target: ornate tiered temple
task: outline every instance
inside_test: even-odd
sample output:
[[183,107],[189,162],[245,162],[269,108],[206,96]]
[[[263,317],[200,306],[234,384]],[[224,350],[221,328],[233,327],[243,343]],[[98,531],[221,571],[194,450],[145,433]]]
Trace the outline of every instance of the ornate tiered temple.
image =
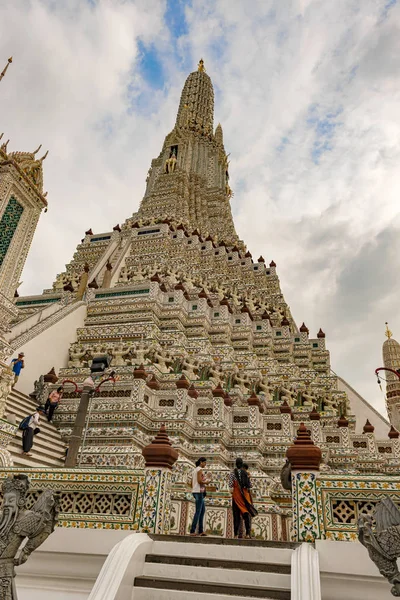
[[[94,356],[109,354],[118,381],[104,385],[92,401],[87,428],[79,459],[80,467],[131,469],[143,466],[142,450],[154,437],[163,423],[180,457],[173,474],[174,497],[181,500],[186,493],[187,473],[199,455],[207,456],[217,492],[227,495],[226,474],[239,454],[251,465],[257,497],[267,511],[281,511],[290,503],[290,493],[282,489],[279,477],[286,453],[302,421],[310,429],[314,443],[321,447],[325,471],[340,469],[377,473],[398,471],[400,460],[399,434],[343,380],[331,371],[325,334],[321,328],[313,337],[304,322],[298,327],[283,296],[274,260],[255,259],[236,233],[230,206],[229,164],[220,124],[214,129],[214,95],[212,83],[202,61],[185,82],[174,127],[166,137],[159,156],[153,160],[147,176],[145,193],[138,212],[106,232],[87,230],[68,266],[41,295],[15,298],[16,316],[8,340],[14,350],[24,350],[27,365],[20,383],[22,391],[31,392],[34,380],[55,366],[59,382],[69,380],[80,384],[87,378]],[[36,160],[35,154],[9,153],[2,144],[0,169],[18,170],[22,187],[25,175],[35,179],[36,204],[45,203],[42,193],[42,159]],[[67,443],[77,414],[79,394],[67,383],[63,402],[56,414],[56,425]],[[3,220],[11,210],[19,196],[2,183]],[[19,277],[9,279],[7,293],[14,293]],[[3,243],[6,259],[8,245]]]

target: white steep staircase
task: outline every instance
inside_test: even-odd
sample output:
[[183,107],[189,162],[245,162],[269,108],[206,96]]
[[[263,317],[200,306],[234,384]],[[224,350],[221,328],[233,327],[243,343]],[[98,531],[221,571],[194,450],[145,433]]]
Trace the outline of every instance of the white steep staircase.
[[262,598],[272,600],[290,600],[291,572],[291,557],[296,544],[280,542],[266,542],[254,540],[234,540],[180,536],[149,536],[154,540],[151,551],[146,554],[143,573],[135,578],[133,596],[133,600],[246,600],[250,598]]
[[[54,467],[60,467],[64,465],[66,444],[65,446],[58,431],[54,425],[47,422],[47,417],[43,415],[40,419],[39,427],[41,431],[38,435],[34,436],[33,446],[31,452],[33,457],[22,456],[22,432],[18,431],[17,435],[10,444],[8,448],[13,458],[14,466],[23,467],[35,467],[39,466]],[[9,415],[15,415],[15,421],[17,425],[25,417],[35,412],[37,405],[33,400],[24,394],[14,389],[10,394],[7,400],[5,414],[9,419]]]

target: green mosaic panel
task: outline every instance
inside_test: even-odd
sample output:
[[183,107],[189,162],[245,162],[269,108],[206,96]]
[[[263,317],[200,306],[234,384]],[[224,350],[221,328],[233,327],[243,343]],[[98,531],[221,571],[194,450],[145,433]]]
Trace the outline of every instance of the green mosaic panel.
[[124,291],[114,293],[106,293],[96,294],[95,298],[97,299],[102,298],[106,298],[122,296],[134,295],[143,294],[148,294],[150,291],[150,289],[142,289],[138,290],[134,290]]
[[59,302],[61,298],[57,297],[58,298],[39,299],[26,301],[22,300],[16,303],[17,306],[39,305],[43,304],[47,304],[57,302]]
[[9,247],[23,212],[23,208],[14,197],[11,197],[0,221],[0,266],[1,266],[7,253]]

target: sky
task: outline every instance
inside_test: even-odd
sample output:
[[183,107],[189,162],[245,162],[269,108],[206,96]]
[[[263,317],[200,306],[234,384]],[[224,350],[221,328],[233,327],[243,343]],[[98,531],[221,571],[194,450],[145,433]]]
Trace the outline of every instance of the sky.
[[151,159],[159,155],[165,135],[174,127],[179,98],[186,77],[202,57],[215,89],[215,122],[223,126],[225,147],[230,154],[230,184],[234,192],[232,209],[237,231],[253,255],[275,260],[284,296],[298,325],[305,321],[313,337],[320,327],[326,332],[333,370],[344,378],[376,408],[384,412],[384,399],[373,372],[382,362],[385,320],[400,341],[399,291],[400,287],[400,4],[395,0],[251,0],[68,0],[16,0],[0,3],[0,71],[11,54],[14,60],[0,86],[0,129],[10,141],[8,150],[33,150],[41,143],[49,153],[44,164],[44,179],[50,209],[40,220],[22,278],[21,294],[42,293],[65,268],[87,228],[96,233],[108,231],[139,208]]

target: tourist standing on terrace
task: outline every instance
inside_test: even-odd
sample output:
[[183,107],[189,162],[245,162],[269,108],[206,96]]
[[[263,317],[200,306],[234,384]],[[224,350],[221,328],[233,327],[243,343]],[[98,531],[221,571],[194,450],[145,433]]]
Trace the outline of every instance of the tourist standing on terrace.
[[196,461],[192,476],[192,493],[195,499],[195,513],[190,531],[190,535],[195,536],[197,527],[198,527],[198,536],[207,536],[204,532],[204,523],[203,525],[205,510],[205,500],[204,500],[206,493],[205,485],[210,482],[206,478],[203,470],[206,464],[206,458],[202,457]]
[[250,492],[251,482],[249,477],[246,471],[243,467],[243,460],[240,458],[236,458],[236,467],[231,473],[229,477],[229,486],[232,492],[232,504],[234,527],[234,537],[238,538],[239,534],[241,519],[243,517],[247,539],[251,538],[251,517],[257,515],[257,511],[252,504],[252,500]]

